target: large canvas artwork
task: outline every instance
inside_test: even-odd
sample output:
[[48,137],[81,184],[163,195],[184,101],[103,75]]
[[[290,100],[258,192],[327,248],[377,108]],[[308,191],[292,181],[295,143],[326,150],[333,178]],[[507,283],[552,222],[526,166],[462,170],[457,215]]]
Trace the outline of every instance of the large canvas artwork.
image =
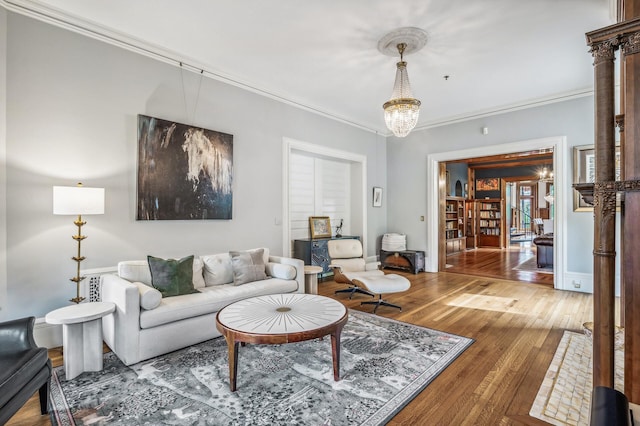
[[137,220],[179,220],[232,219],[232,211],[233,135],[142,115],[138,115],[138,179]]

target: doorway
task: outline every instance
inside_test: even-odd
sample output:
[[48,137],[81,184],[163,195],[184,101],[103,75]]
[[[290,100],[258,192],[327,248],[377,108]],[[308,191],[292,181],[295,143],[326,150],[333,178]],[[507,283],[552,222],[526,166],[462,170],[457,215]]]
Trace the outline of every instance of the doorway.
[[495,155],[504,155],[512,153],[547,150],[553,152],[552,159],[554,173],[555,193],[554,213],[556,220],[554,226],[554,264],[556,272],[553,276],[554,288],[564,289],[565,285],[564,279],[565,259],[563,255],[565,250],[565,238],[563,231],[563,224],[566,220],[566,211],[569,191],[557,191],[557,188],[568,186],[568,177],[569,163],[566,137],[555,137],[531,140],[448,152],[428,155],[427,163],[428,174],[427,179],[427,207],[428,212],[427,221],[427,240],[426,269],[430,272],[438,272],[441,253],[439,249],[440,241],[439,237],[440,233],[439,225],[440,215],[440,189],[445,186],[444,173],[440,173],[442,163],[450,161],[459,161],[470,158],[477,158]]

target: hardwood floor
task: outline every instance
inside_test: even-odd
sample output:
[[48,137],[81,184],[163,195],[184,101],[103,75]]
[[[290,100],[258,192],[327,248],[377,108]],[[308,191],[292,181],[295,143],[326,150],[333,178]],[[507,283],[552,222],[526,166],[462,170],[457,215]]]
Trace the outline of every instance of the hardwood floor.
[[[410,279],[413,286],[407,292],[388,295],[387,299],[402,306],[402,312],[392,308],[381,307],[377,310],[379,315],[472,338],[476,341],[422,392],[391,420],[390,425],[538,425],[547,424],[527,415],[565,329],[581,332],[581,323],[592,320],[592,295],[555,290],[548,285],[518,282],[487,277],[480,277],[448,272],[412,274],[388,269],[385,273],[398,273]],[[340,300],[349,308],[370,312],[371,306],[360,306],[360,302],[371,298],[357,294],[351,301],[346,294],[333,295],[336,289],[344,288],[343,284],[327,281],[319,283],[319,293]],[[9,425],[50,425],[48,417],[39,415],[36,396],[10,421]],[[61,365],[62,358],[59,349],[50,354],[55,365]],[[481,301],[475,308],[468,307],[468,302],[472,296]]]
[[510,280],[534,283],[545,284],[553,286],[553,274],[530,271],[514,270],[516,266],[528,259],[536,256],[535,248],[530,241],[518,244],[514,244],[506,249],[497,249],[483,248],[472,250],[464,251],[447,256],[447,272],[454,272],[487,277],[500,278]]

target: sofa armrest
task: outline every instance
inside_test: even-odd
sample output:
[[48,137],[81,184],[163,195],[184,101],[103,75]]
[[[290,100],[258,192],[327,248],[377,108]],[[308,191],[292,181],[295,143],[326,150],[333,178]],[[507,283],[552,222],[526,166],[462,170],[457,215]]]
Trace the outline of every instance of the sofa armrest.
[[139,361],[140,310],[140,294],[137,286],[130,282],[114,274],[101,275],[101,295],[102,301],[115,303],[116,308],[113,314],[102,318],[104,339],[107,344],[127,366]]
[[35,322],[35,317],[31,316],[25,318],[17,319],[0,323],[0,352],[14,352],[18,350],[25,350],[37,348],[33,335],[33,331]]
[[298,282],[297,293],[304,293],[305,291],[304,278],[305,280],[304,267],[304,262],[299,259],[277,256],[269,256],[269,262],[285,264],[294,266],[296,269],[296,275],[295,280]]

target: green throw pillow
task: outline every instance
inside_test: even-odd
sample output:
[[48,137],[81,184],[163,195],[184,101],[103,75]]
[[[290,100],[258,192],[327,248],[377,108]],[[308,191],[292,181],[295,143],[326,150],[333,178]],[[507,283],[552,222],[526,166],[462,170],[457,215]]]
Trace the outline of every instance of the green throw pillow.
[[151,256],[147,256],[149,267],[151,272],[152,286],[161,292],[163,297],[167,297],[194,293],[199,292],[193,288],[193,264],[194,256],[190,255],[179,260],[169,259],[164,259]]

